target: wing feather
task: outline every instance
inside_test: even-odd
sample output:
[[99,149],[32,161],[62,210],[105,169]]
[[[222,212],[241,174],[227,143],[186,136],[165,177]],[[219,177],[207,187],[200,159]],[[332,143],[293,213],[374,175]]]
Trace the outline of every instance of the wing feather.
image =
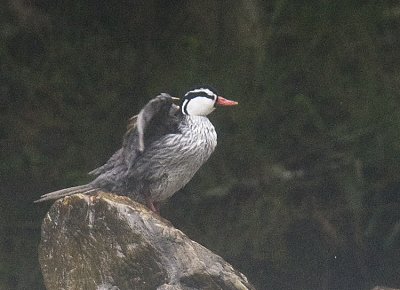
[[179,107],[173,104],[173,99],[169,94],[163,93],[148,102],[139,113],[139,114],[130,118],[128,123],[127,130],[124,136],[123,141],[122,148],[115,152],[111,158],[102,166],[90,172],[91,175],[100,175],[123,163],[129,167],[133,164],[138,155],[142,153],[150,143],[158,139],[166,134],[174,133],[178,133],[179,111]]

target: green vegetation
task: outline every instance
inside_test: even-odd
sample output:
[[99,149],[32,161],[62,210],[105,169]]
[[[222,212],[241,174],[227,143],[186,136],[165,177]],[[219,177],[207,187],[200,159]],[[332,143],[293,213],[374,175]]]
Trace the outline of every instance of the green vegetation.
[[244,0],[240,1],[46,1],[9,0],[0,2],[0,195],[0,289],[42,289],[36,248],[40,235],[40,223],[49,205],[33,205],[32,201],[42,193],[88,181],[87,172],[104,162],[120,144],[127,119],[138,112],[148,99],[164,91],[178,96],[191,86],[203,83],[214,85],[224,96],[240,101],[240,106],[231,110],[220,110],[211,116],[219,135],[219,146],[212,158],[186,188],[172,198],[162,209],[162,214],[191,237],[222,256],[248,276],[258,289],[368,289],[375,285],[400,286],[400,179],[400,57],[400,5],[395,1],[283,1]]

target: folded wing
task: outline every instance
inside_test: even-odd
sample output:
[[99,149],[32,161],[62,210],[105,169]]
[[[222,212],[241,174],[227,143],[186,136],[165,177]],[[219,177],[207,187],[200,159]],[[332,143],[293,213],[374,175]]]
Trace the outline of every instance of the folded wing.
[[123,161],[128,168],[133,165],[136,159],[141,153],[145,151],[147,146],[156,140],[167,134],[179,133],[178,127],[179,117],[179,107],[173,103],[173,98],[168,94],[162,93],[147,103],[139,113],[128,121],[127,131],[124,136],[122,147],[117,151],[113,155],[104,165],[90,172],[89,174],[97,176],[111,170],[117,165],[120,166]]

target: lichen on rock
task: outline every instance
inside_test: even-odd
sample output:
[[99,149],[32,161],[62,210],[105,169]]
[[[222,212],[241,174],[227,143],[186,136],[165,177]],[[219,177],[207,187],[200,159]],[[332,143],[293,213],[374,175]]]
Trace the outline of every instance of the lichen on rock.
[[42,238],[39,247],[39,260],[47,290],[62,289],[164,289],[254,289],[245,276],[237,271],[219,256],[192,240],[165,220],[142,205],[127,198],[104,193],[94,196],[78,194],[56,201],[47,214],[42,225]]

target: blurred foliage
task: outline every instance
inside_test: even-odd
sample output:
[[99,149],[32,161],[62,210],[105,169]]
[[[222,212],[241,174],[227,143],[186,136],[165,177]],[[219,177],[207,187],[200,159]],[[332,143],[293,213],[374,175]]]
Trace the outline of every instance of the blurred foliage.
[[3,201],[0,205],[0,289],[43,289],[35,250],[40,237],[40,223],[49,205],[33,205],[32,201],[42,193],[88,181],[87,172],[99,165],[119,146],[127,119],[138,112],[148,99],[163,91],[179,95],[195,84],[207,83],[219,88],[222,94],[240,102],[240,106],[231,110],[220,110],[211,116],[219,135],[219,147],[211,159],[186,188],[172,198],[162,209],[162,214],[192,238],[218,253],[247,275],[258,289],[368,289],[375,285],[400,286],[400,112],[400,60],[398,50],[400,43],[400,5],[395,1],[315,1],[265,1],[255,0],[229,1],[80,1],[11,0],[0,2],[0,191]]

